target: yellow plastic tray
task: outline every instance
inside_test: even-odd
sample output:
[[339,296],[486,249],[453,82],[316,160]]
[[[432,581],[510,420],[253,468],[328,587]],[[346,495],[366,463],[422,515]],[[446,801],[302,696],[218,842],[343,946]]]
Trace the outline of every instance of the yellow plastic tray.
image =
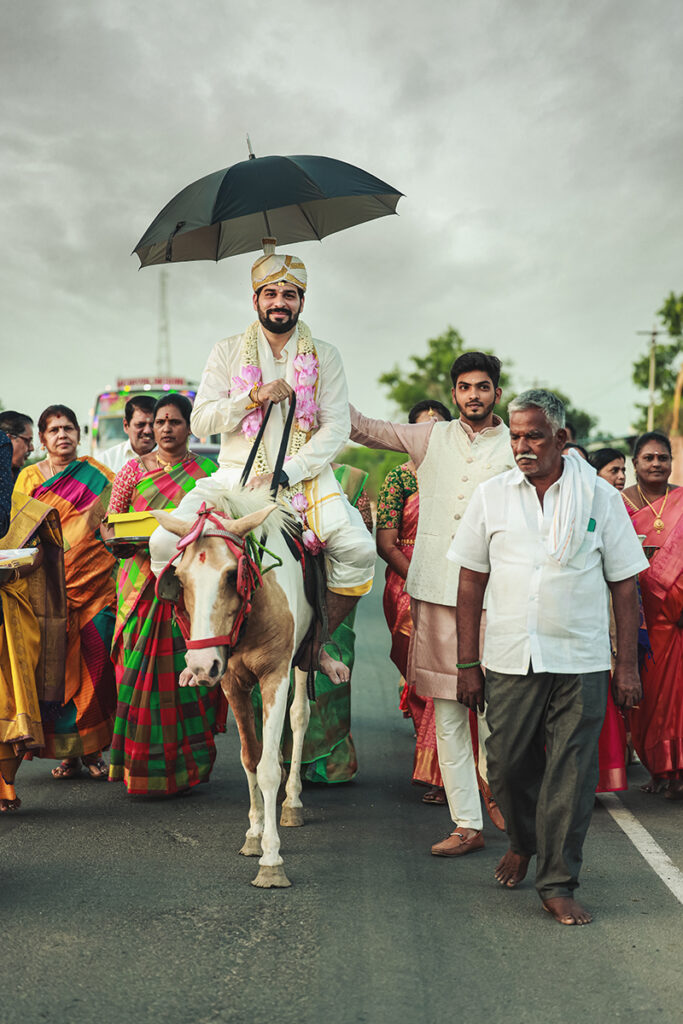
[[128,512],[130,513],[109,514],[108,523],[114,527],[116,539],[140,538],[149,537],[158,525],[158,520],[148,512]]

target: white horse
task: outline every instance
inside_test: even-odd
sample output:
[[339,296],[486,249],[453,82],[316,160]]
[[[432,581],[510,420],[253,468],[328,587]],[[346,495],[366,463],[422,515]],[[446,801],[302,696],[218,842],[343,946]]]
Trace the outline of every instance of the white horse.
[[[247,778],[250,796],[249,825],[241,854],[260,857],[260,869],[252,884],[262,888],[290,886],[283,867],[276,817],[276,802],[281,780],[281,741],[289,692],[291,663],[311,624],[314,613],[305,595],[301,565],[289,549],[284,532],[295,533],[299,522],[287,509],[256,492],[234,489],[222,497],[222,508],[201,512],[196,520],[188,521],[168,512],[154,512],[162,527],[178,536],[182,557],[176,568],[190,622],[186,671],[181,678],[181,684],[215,686],[221,684],[237,723],[241,744],[241,759]],[[303,741],[310,714],[305,673],[296,668],[294,697],[290,713],[293,743],[291,764],[280,821],[281,826],[303,826],[300,767]],[[261,745],[257,739],[250,691],[259,683],[263,708],[263,733]],[[253,530],[270,553],[263,553],[263,574],[259,574],[249,536]]]

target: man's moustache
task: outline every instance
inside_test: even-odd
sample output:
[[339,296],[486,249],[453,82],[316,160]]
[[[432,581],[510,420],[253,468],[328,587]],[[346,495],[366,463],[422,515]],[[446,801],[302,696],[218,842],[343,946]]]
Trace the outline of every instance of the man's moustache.
[[537,460],[538,457],[534,454],[529,454],[525,453],[521,454],[515,456],[516,461],[525,460],[523,459],[530,460]]

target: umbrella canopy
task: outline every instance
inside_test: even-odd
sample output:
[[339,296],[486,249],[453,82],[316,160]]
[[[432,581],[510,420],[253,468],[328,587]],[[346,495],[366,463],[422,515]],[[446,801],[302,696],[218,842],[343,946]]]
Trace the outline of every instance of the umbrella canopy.
[[207,259],[215,260],[260,249],[264,236],[274,237],[281,244],[317,239],[363,222],[394,213],[402,194],[385,182],[348,163],[322,156],[269,156],[249,159],[201,178],[178,193],[157,216],[134,249],[143,266],[173,262]]

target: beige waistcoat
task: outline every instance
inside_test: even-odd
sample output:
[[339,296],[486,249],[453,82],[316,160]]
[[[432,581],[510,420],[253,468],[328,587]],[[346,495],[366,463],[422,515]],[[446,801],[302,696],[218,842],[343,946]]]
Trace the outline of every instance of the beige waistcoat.
[[419,518],[415,547],[406,582],[406,590],[414,598],[436,604],[456,606],[459,568],[445,556],[470,499],[478,484],[515,466],[510,444],[508,427],[501,423],[471,437],[458,419],[450,422],[437,422],[432,430],[426,455],[417,470],[419,493]]

